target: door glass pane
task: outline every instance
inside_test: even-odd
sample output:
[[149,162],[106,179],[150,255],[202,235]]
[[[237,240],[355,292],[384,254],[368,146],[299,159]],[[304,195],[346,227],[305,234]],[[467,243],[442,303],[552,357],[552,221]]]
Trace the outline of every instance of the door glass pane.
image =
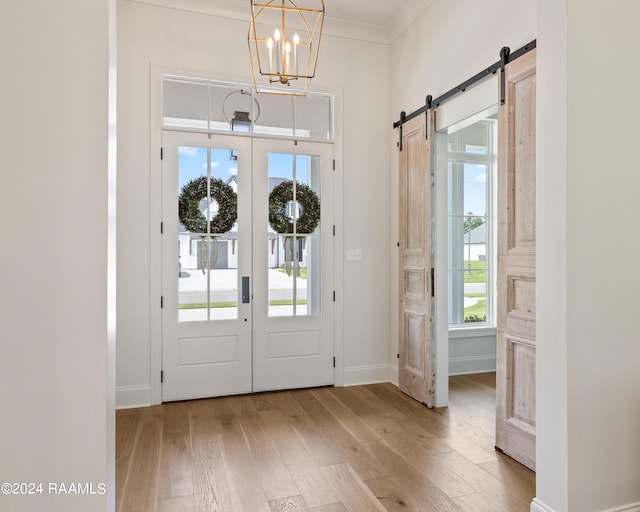
[[199,321],[233,319],[238,318],[237,223],[237,164],[238,152],[225,149],[180,146],[179,151],[179,179],[178,202],[179,219],[178,248],[179,262],[178,293],[179,321]]
[[268,250],[269,316],[297,316],[321,314],[321,291],[320,180],[321,176],[320,157],[312,155],[298,155],[279,153],[268,153],[269,205]]
[[485,218],[487,211],[487,164],[481,164],[471,163],[465,162],[464,167],[464,214]]

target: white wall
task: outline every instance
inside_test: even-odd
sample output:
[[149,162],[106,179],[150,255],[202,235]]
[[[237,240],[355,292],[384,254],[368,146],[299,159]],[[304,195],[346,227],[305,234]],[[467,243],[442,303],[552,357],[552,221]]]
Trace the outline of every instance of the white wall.
[[[436,0],[430,8],[404,33],[393,44],[391,50],[391,97],[389,117],[389,136],[392,144],[390,182],[391,240],[398,240],[398,158],[395,143],[399,134],[391,129],[393,122],[399,119],[401,111],[411,112],[424,105],[428,93],[435,98],[499,60],[499,51],[505,45],[514,50],[536,38],[536,3],[526,0],[491,0],[480,2],[472,0]],[[495,78],[480,84],[447,103],[436,111],[438,129],[461,120],[490,106],[497,97]],[[437,380],[439,390],[435,401],[440,405],[446,404],[448,384],[448,335],[446,325],[447,317],[438,312],[438,352],[445,357],[438,357]],[[397,249],[394,244],[390,257],[392,305],[398,304],[398,283],[397,278],[398,258]],[[436,260],[436,287],[440,297],[446,297],[446,286],[438,283],[446,283],[446,256],[440,263]],[[398,346],[398,315],[391,315],[391,354],[395,356]],[[446,211],[440,203],[438,214],[442,221],[439,231],[445,233],[440,245],[446,244]],[[446,173],[439,183],[438,199],[446,201]],[[397,368],[393,377],[397,380]]]
[[[159,287],[150,277],[150,230],[158,219],[151,217],[152,202],[150,173],[158,170],[156,155],[150,156],[150,139],[158,137],[159,128],[150,126],[150,117],[157,114],[158,104],[150,102],[150,88],[156,85],[156,70],[166,69],[213,78],[251,83],[250,68],[246,41],[248,24],[230,19],[119,0],[118,7],[119,134],[118,217],[118,257],[121,262],[118,275],[118,326],[117,381],[119,406],[151,404],[151,379],[157,382],[159,375],[152,374],[153,344],[159,343],[149,318],[157,317],[158,297],[150,297],[150,291]],[[345,210],[343,219],[337,219],[337,235],[342,238],[344,248],[362,249],[363,262],[344,262],[344,283],[337,282],[338,305],[344,307],[344,351],[337,354],[338,366],[344,366],[344,383],[389,379],[389,327],[391,314],[389,266],[389,201],[388,190],[389,148],[388,144],[389,50],[387,46],[328,36],[322,42],[316,78],[312,82],[311,89],[337,91],[340,118],[344,120],[338,127],[337,170],[342,176],[344,200],[338,207]]]
[[457,330],[449,331],[448,370],[449,375],[471,374],[476,373],[491,372],[496,370],[496,339],[495,328],[488,332],[482,329],[463,329]]
[[[634,159],[623,148],[633,148],[637,140],[640,106],[636,99],[640,73],[632,58],[639,41],[635,25],[640,16],[640,4],[632,0],[617,0],[606,5],[592,0],[558,2],[551,0],[539,0],[538,109],[538,203],[546,207],[538,210],[538,283],[537,310],[538,340],[538,466],[537,499],[532,511],[567,511],[640,510],[640,325],[637,321],[637,286],[640,280],[632,265],[640,249],[640,239],[629,235],[635,230],[640,174]],[[595,247],[591,242],[596,232],[599,242]]]
[[[3,411],[0,426],[0,472],[2,482],[43,482],[43,494],[27,496],[0,496],[0,509],[15,512],[43,510],[66,512],[107,509],[106,495],[50,495],[48,483],[89,483],[98,492],[98,484],[113,484],[113,430],[108,432],[107,425],[113,425],[113,409],[108,413],[107,278],[107,241],[109,9],[116,5],[108,0],[68,0],[60,1],[3,2],[0,8],[0,60],[2,64],[0,134],[3,184],[0,188],[0,229],[6,241],[1,254],[0,317],[2,352],[0,359],[0,401]],[[74,258],[68,243],[68,233],[77,233],[82,245],[82,258]],[[28,247],[28,251],[10,251],[7,247]]]
[[566,2],[539,0],[538,7],[537,72],[536,76],[537,104],[536,194],[538,203],[546,206],[537,210],[537,251],[536,258],[537,278],[536,309],[537,359],[536,392],[537,436],[536,455],[537,473],[536,500],[531,512],[553,511],[568,512],[567,401],[567,301],[567,285],[566,281],[567,259],[566,195],[567,191],[567,59],[566,32],[567,23]]

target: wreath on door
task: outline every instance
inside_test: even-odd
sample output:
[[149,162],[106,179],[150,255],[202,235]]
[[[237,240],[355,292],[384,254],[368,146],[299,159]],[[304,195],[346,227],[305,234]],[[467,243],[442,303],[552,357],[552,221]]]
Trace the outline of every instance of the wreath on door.
[[[283,235],[294,234],[294,225],[293,218],[287,213],[287,207],[294,200],[293,187],[293,181],[287,180],[275,186],[269,196],[269,224],[276,233]],[[295,235],[312,234],[320,222],[320,202],[316,193],[307,185],[303,183],[296,183],[296,199],[301,211],[295,222]],[[285,270],[290,277],[294,267],[293,263],[296,252],[294,246],[294,236],[284,236]],[[306,237],[296,237],[300,244],[299,251],[303,250]],[[299,275],[299,267],[295,265],[296,275]]]
[[[218,245],[217,237],[213,236],[209,244],[205,238],[208,223],[209,229],[208,233],[212,235],[226,233],[231,230],[237,219],[237,195],[231,186],[220,179],[201,176],[186,183],[183,187],[178,200],[178,210],[179,220],[188,232],[203,234],[198,244],[198,265],[205,274],[205,268],[210,269],[215,265],[218,255]],[[202,211],[200,202],[208,197],[216,201],[218,205],[218,213],[208,222]]]
[[216,178],[209,179],[205,176],[201,176],[190,181],[184,185],[178,199],[178,211],[179,219],[187,231],[194,233],[207,233],[207,221],[201,210],[200,202],[208,197],[215,200],[218,205],[218,212],[209,222],[209,234],[222,234],[231,230],[237,219],[237,195],[231,186],[220,179]]
[[[293,230],[294,226],[292,218],[287,214],[287,205],[293,201],[293,182],[290,180],[286,180],[275,186],[269,196],[269,224],[274,231],[279,234],[293,234]],[[320,222],[320,202],[316,193],[307,185],[303,183],[296,183],[296,201],[300,205],[302,212],[296,220],[296,234],[312,234]]]

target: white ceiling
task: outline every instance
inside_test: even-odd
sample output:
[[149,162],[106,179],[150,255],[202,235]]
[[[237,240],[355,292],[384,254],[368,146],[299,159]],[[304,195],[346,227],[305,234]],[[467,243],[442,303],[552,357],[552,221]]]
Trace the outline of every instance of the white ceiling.
[[[390,44],[419,16],[436,0],[325,0],[325,16],[324,33],[337,36],[386,44]],[[135,2],[159,5],[164,7],[203,13],[235,19],[249,20],[250,12],[250,0],[128,0]]]
[[348,22],[366,24],[381,27],[386,27],[396,14],[404,9],[413,0],[325,0],[326,16],[329,18],[343,20]]
[[325,13],[327,26],[333,23],[351,29],[345,34],[335,34],[356,37],[363,32],[368,32],[372,35],[369,39],[377,42],[390,43],[399,35],[436,0],[325,0]]

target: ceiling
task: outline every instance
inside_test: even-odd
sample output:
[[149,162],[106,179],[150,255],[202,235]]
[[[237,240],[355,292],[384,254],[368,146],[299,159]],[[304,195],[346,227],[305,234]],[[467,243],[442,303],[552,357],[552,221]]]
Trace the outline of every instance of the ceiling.
[[329,18],[342,20],[353,23],[358,23],[382,27],[385,27],[394,16],[405,8],[412,0],[339,0],[325,0],[326,16]]
[[351,28],[352,32],[359,33],[356,27],[363,29],[368,26],[370,33],[378,33],[378,42],[390,43],[401,33],[436,0],[325,0],[325,13],[327,24],[334,22]]
[[[386,44],[390,44],[420,15],[436,0],[325,0],[325,15],[324,34]],[[250,0],[128,0],[134,2],[152,4],[164,7],[203,13],[235,19],[248,20],[250,13]],[[310,0],[306,0],[307,6]]]

